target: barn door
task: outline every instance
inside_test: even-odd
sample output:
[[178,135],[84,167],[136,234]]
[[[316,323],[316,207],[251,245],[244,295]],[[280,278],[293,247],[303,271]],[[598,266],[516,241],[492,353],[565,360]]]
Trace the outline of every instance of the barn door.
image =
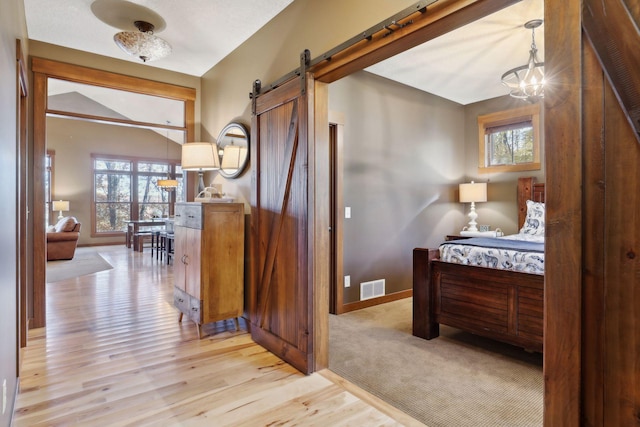
[[252,120],[252,143],[251,162],[252,166],[251,259],[251,280],[248,305],[252,338],[257,342],[304,373],[309,373],[314,370],[313,353],[312,265],[309,232],[310,218],[313,208],[309,185],[308,99],[314,99],[308,92],[313,90],[313,85],[306,85],[299,76],[282,85],[262,95],[254,95],[254,114]]

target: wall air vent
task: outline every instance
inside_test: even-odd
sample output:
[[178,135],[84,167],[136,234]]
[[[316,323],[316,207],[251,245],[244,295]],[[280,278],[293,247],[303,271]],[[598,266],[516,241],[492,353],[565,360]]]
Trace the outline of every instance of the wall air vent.
[[367,282],[362,282],[360,285],[360,300],[365,300],[385,295],[385,279],[376,280]]

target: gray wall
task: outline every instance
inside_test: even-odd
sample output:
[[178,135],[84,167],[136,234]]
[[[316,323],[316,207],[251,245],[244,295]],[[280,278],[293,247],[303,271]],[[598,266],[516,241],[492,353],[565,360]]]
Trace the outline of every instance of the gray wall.
[[464,106],[362,71],[331,84],[329,88],[329,110],[344,114],[343,189],[344,205],[351,207],[351,219],[344,219],[344,275],[351,275],[351,288],[344,288],[344,302],[359,301],[360,283],[385,278],[386,294],[411,288],[412,252],[413,247],[429,247],[438,245],[447,233],[456,229],[462,220],[462,208],[456,199],[454,189],[464,175]]
[[9,426],[12,415],[17,381],[17,349],[18,345],[17,328],[17,283],[16,279],[17,269],[16,237],[17,181],[17,109],[16,40],[20,39],[25,59],[28,54],[28,45],[23,0],[3,0],[0,15],[0,180],[0,198],[4,201],[0,206],[0,217],[4,226],[0,228],[0,240],[4,243],[0,260],[0,401],[1,403],[3,384],[6,384],[6,407],[4,411],[0,402],[0,426]]
[[343,186],[344,204],[351,208],[351,219],[344,219],[344,241],[343,252],[344,274],[350,276],[352,287],[343,289],[346,303],[360,300],[360,283],[385,278],[386,294],[412,288],[412,249],[416,247],[436,247],[447,234],[455,234],[467,224],[469,206],[458,203],[458,183],[471,181],[488,182],[488,202],[476,204],[480,223],[501,229],[507,234],[517,233],[517,179],[521,176],[534,176],[544,182],[544,171],[488,173],[478,173],[478,116],[522,106],[523,101],[504,96],[464,106],[374,75],[363,71],[331,84],[329,90],[330,111],[344,116]]
[[[544,161],[542,161],[542,169],[535,171],[491,173],[478,173],[478,133],[477,116],[524,106],[524,101],[512,98],[507,95],[471,104],[465,105],[465,120],[464,124],[465,134],[465,183],[474,180],[478,182],[487,182],[487,203],[476,203],[476,211],[478,215],[478,223],[491,225],[492,229],[500,228],[507,234],[513,234],[518,232],[517,219],[517,181],[518,177],[535,176],[540,182],[544,182]],[[540,134],[541,155],[540,160],[544,159],[544,132],[542,128]],[[466,215],[460,229],[469,221]],[[470,206],[465,206],[465,216],[468,212]],[[541,110],[541,124],[544,123]]]

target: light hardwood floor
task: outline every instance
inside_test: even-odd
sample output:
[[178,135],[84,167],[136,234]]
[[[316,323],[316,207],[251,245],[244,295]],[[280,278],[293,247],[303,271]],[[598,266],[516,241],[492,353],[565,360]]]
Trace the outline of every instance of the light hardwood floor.
[[177,321],[178,314],[172,305],[172,268],[152,259],[148,251],[141,254],[117,246],[95,248],[115,269],[53,283],[47,284],[47,328],[30,330],[28,347],[25,351],[13,426],[111,426],[115,425],[220,426],[364,426],[423,425],[327,370],[308,376],[303,375],[252,341],[243,323],[240,331],[236,331],[232,321],[218,322],[204,328],[212,334],[198,341],[194,323]]

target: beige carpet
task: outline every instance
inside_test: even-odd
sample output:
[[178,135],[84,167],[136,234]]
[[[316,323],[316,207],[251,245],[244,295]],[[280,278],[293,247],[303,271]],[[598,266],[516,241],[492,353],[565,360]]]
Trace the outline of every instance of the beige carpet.
[[72,260],[68,260],[48,261],[46,268],[46,278],[47,283],[51,283],[69,279],[114,268],[97,252],[89,248],[78,248]]
[[337,316],[330,316],[330,369],[340,375],[431,427],[496,426],[541,426],[543,421],[543,389],[542,354],[528,353],[521,349],[472,335],[441,325],[441,337],[429,341],[411,336],[412,310],[412,299],[398,301]]

